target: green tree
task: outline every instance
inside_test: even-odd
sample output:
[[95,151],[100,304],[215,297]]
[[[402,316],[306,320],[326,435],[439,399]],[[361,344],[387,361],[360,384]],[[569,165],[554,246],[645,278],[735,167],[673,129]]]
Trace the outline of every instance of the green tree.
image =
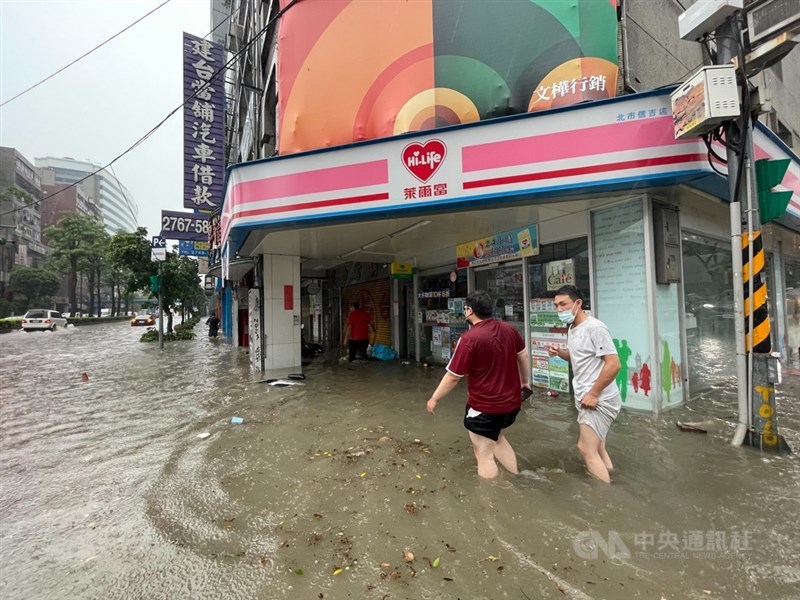
[[25,309],[39,305],[49,305],[50,298],[58,292],[61,280],[58,274],[49,269],[18,266],[12,270],[9,283],[10,290],[14,293],[24,295],[27,300]]
[[150,285],[150,276],[157,273],[157,265],[151,261],[151,250],[146,228],[140,227],[134,232],[117,232],[111,239],[109,243],[109,258],[111,269],[118,271],[123,275],[122,283],[125,295],[130,295],[140,290],[149,289]]
[[190,311],[195,310],[200,304],[201,299],[204,299],[204,293],[199,281],[198,265],[196,261],[186,256],[180,256],[174,252],[168,252],[163,267],[162,289],[164,306],[170,308],[171,312],[181,306],[184,312],[188,309]]
[[95,219],[87,215],[76,213],[66,213],[56,226],[48,228],[44,233],[53,249],[53,255],[56,260],[64,264],[68,275],[69,300],[72,314],[79,312],[77,300],[77,293],[78,273],[91,268],[92,261],[96,258],[97,253],[102,252],[101,241],[107,235],[101,224]]
[[101,293],[102,277],[105,269],[109,263],[109,254],[108,250],[110,237],[104,229],[102,232],[93,238],[84,260],[90,292],[90,307],[95,306],[95,297],[96,299],[97,311],[96,316],[100,318],[102,307],[102,297]]

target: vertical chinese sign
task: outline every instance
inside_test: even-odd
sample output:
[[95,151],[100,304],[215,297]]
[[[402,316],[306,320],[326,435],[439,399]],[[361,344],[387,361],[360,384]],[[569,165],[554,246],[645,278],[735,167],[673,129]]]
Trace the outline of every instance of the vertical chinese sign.
[[224,103],[224,76],[220,73],[225,63],[223,46],[185,33],[183,39],[184,95],[184,207],[196,210],[212,210],[222,205],[225,166],[224,143],[225,110]]

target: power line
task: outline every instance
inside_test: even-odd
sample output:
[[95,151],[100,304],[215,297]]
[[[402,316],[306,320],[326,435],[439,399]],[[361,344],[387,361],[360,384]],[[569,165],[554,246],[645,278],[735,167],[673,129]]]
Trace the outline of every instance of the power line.
[[143,20],[170,2],[172,0],[166,0],[159,5],[109,38],[104,41],[69,63],[60,69],[7,100],[0,103],[0,108],[29,92],[65,70],[91,54]]
[[[69,189],[78,185],[111,166],[121,158],[136,148],[156,132],[166,121],[208,87],[213,82],[222,76],[229,66],[233,63],[257,41],[270,26],[300,0],[292,0],[284,8],[278,11],[274,17],[267,22],[265,26],[252,37],[232,58],[213,74],[211,78],[208,80],[180,104],[166,115],[162,120],[129,147],[105,165],[47,197],[48,200]],[[0,217],[17,212],[23,208],[40,205],[46,198],[41,199],[26,205],[0,214]]]

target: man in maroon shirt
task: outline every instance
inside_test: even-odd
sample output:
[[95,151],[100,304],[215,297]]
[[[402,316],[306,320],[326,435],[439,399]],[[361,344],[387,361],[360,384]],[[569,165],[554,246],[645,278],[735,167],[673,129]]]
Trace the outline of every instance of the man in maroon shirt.
[[357,354],[361,354],[366,361],[367,357],[367,351],[369,344],[369,328],[375,333],[376,329],[372,317],[366,312],[360,308],[360,303],[356,301],[352,303],[352,309],[348,317],[343,338],[343,344],[349,344],[349,361],[351,362],[355,359]]
[[525,343],[517,331],[510,325],[492,318],[493,301],[485,290],[475,290],[466,297],[464,314],[472,329],[460,337],[444,377],[427,403],[428,412],[433,413],[440,399],[449,393],[463,377],[467,376],[468,396],[464,424],[469,433],[477,463],[478,475],[485,478],[493,478],[499,473],[496,461],[513,474],[518,474],[517,460],[513,449],[501,431],[513,424],[520,409],[522,398],[521,387],[530,390],[530,366]]

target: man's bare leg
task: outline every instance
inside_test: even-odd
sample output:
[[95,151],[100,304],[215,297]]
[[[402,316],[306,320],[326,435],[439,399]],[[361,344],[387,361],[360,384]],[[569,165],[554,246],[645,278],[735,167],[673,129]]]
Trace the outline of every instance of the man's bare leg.
[[580,432],[577,446],[583,458],[587,468],[590,474],[603,482],[610,483],[610,478],[608,470],[603,460],[600,455],[601,439],[593,429],[589,425],[579,424]]
[[501,431],[494,449],[494,456],[501,465],[508,471],[513,474],[518,474],[517,458],[513,449]]
[[473,445],[473,449],[477,462],[478,475],[483,478],[492,479],[498,475],[499,470],[495,461],[494,452],[497,442],[483,436],[478,435],[472,432],[468,432]]
[[614,467],[609,455],[606,450],[606,446],[605,439],[601,439],[601,443],[599,453],[602,460],[608,471],[612,471]]

